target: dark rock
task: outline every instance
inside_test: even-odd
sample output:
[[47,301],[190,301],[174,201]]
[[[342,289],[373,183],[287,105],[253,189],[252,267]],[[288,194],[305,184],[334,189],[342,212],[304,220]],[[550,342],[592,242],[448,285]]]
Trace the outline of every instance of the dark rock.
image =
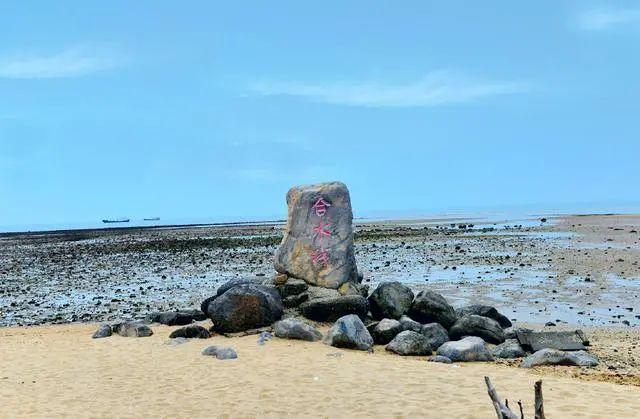
[[203,320],[207,317],[199,310],[181,310],[177,311],[156,312],[149,315],[146,319],[148,322],[155,323],[159,323],[170,326],[178,326],[191,324],[195,320]]
[[517,339],[517,333],[520,332],[532,332],[533,330],[528,328],[518,327],[519,328],[513,327],[509,327],[511,328],[504,329],[505,337],[507,339]]
[[373,339],[359,317],[353,313],[339,318],[329,330],[324,339],[324,343],[336,347],[372,351],[373,343]]
[[276,336],[280,338],[301,340],[308,341],[318,341],[322,339],[322,334],[312,326],[300,320],[293,318],[289,318],[276,322],[274,325],[274,332]]
[[[290,189],[287,194],[288,218],[285,233],[282,242],[275,255],[275,269],[280,273],[284,273],[291,277],[299,278],[310,284],[336,289],[345,282],[357,282],[357,271],[354,251],[352,225],[353,218],[349,193],[346,186],[339,182],[297,186]],[[314,252],[319,252],[318,241],[312,230],[322,223],[323,229],[329,233],[324,238],[323,248],[328,258],[325,262],[313,261]]]
[[369,289],[369,286],[354,282],[346,282],[341,285],[338,289],[339,295],[358,295],[367,298]]
[[261,285],[264,279],[252,277],[247,278],[235,278],[230,280],[219,286],[216,292],[216,296],[220,296],[230,289],[240,285]]
[[298,307],[298,306],[306,301],[308,301],[309,297],[308,293],[305,292],[297,295],[291,295],[284,298],[283,297],[282,303],[285,309],[286,308],[293,308]]
[[210,303],[217,298],[217,295],[212,295],[214,296],[211,296],[202,301],[201,306],[201,311],[206,314],[205,315],[205,317],[207,312],[208,314],[208,308]]
[[452,362],[452,360],[445,356],[437,355],[432,355],[434,356],[430,356],[427,360],[429,362],[435,362],[440,363],[451,364]]
[[426,337],[429,343],[432,348],[437,348],[446,342],[450,340],[449,335],[444,327],[438,323],[429,323],[431,324],[422,325],[420,329],[419,333]]
[[458,317],[463,317],[461,316],[472,314],[490,318],[498,322],[502,328],[507,328],[512,326],[511,322],[508,318],[497,311],[494,307],[485,305],[469,305],[456,310]]
[[575,331],[547,332],[517,331],[517,339],[522,347],[533,352],[536,352],[542,349],[549,348],[567,351],[568,350],[585,350],[584,343],[586,339],[582,331],[573,330]]
[[384,319],[374,325],[372,328],[368,328],[376,344],[385,345],[391,341],[397,335],[404,330],[401,323],[397,320],[391,319]]
[[415,298],[412,304],[408,315],[413,319],[421,323],[430,323],[434,322],[439,323],[448,329],[454,324],[457,318],[453,307],[449,305],[443,296],[432,291],[421,291]]
[[270,325],[281,318],[283,314],[283,308],[281,298],[277,291],[273,288],[260,285],[245,284],[232,287],[210,303],[208,309],[208,314],[212,321],[214,330],[221,333],[241,332],[250,329],[255,329]]
[[396,336],[385,348],[388,351],[401,355],[429,355],[433,352],[427,338],[421,334],[411,331],[403,331]]
[[147,337],[153,335],[153,331],[147,325],[137,322],[126,322],[122,323],[119,323],[112,326],[112,330],[116,333],[121,336],[128,337]]
[[521,365],[522,368],[529,368],[542,365],[557,365],[578,366],[593,367],[598,365],[599,361],[596,356],[585,351],[567,352],[555,349],[547,348],[538,351],[524,359]]
[[209,331],[205,328],[199,325],[193,324],[174,330],[169,336],[171,339],[180,337],[185,338],[196,338],[205,339],[211,336]]
[[400,320],[399,320],[403,328],[403,330],[409,330],[420,333],[423,325],[413,320],[409,317],[405,315],[401,316]]
[[304,317],[315,321],[328,322],[334,321],[348,314],[354,314],[363,319],[366,317],[368,310],[368,302],[363,296],[347,295],[349,296],[329,297],[316,299],[307,301],[299,306],[300,311]]
[[237,355],[236,351],[232,348],[228,347],[223,347],[211,346],[206,348],[202,351],[202,355],[209,356],[214,356],[218,359],[222,360],[231,359],[236,359]]
[[303,293],[307,291],[309,287],[305,281],[299,279],[291,278],[286,283],[276,286],[276,288],[280,294],[283,299],[288,298],[286,297],[296,296]]
[[490,350],[482,338],[470,336],[457,341],[450,341],[445,343],[437,349],[437,354],[448,358],[454,362],[485,361],[493,361],[493,357]]
[[493,356],[497,358],[507,359],[520,358],[526,356],[526,353],[519,343],[516,339],[509,339],[495,347],[492,351]]
[[505,341],[505,336],[503,331],[498,322],[489,318],[476,315],[465,315],[457,320],[453,326],[449,329],[449,335],[451,339],[457,340],[465,336],[477,336],[490,343],[499,344]]
[[403,315],[408,312],[413,301],[414,295],[410,288],[398,282],[387,282],[379,285],[373,292],[369,298],[370,311],[374,319],[381,319],[385,318],[394,319],[398,319]]
[[99,327],[99,328],[92,336],[93,339],[109,337],[112,335],[112,329],[110,325],[106,324],[104,324]]

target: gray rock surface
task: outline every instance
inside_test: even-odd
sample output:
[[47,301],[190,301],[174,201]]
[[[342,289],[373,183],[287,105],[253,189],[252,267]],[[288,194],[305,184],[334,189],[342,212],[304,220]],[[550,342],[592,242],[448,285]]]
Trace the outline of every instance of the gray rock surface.
[[292,278],[290,278],[283,284],[277,285],[276,288],[280,294],[283,299],[291,296],[295,296],[304,293],[308,290],[309,286],[304,280]]
[[312,326],[298,319],[292,318],[277,321],[274,325],[274,332],[276,337],[288,339],[294,339],[308,341],[318,341],[322,339],[322,333],[320,332]]
[[152,329],[148,326],[144,324],[137,322],[126,322],[122,323],[119,323],[112,326],[112,330],[119,335],[125,337],[147,337],[153,335]]
[[303,293],[296,295],[291,295],[286,297],[282,299],[282,303],[285,309],[286,308],[294,308],[299,306],[303,303],[309,300],[309,296],[308,293],[304,292]]
[[327,333],[324,339],[324,343],[335,347],[371,351],[373,347],[373,339],[360,318],[356,315],[352,314],[339,318]]
[[170,334],[169,338],[173,339],[176,338],[194,338],[205,339],[211,336],[210,332],[202,326],[196,324],[192,324],[175,330]]
[[538,351],[524,359],[521,365],[522,368],[529,368],[542,365],[559,365],[576,366],[593,367],[599,365],[599,360],[596,356],[585,351],[568,352],[555,349],[546,348]]
[[281,318],[283,314],[283,308],[280,295],[274,288],[261,285],[246,284],[234,286],[211,302],[208,307],[208,315],[213,322],[214,330],[221,333],[229,333],[240,332],[252,329],[258,329],[272,324]]
[[487,361],[493,361],[493,357],[491,352],[487,345],[481,337],[469,336],[457,341],[450,341],[445,343],[437,349],[437,355],[445,356],[454,362]]
[[502,314],[495,308],[491,306],[485,305],[470,305],[457,309],[456,312],[458,317],[463,317],[461,316],[472,314],[490,318],[498,322],[502,328],[507,328],[512,326],[511,320]]
[[498,358],[507,359],[520,358],[526,356],[526,353],[519,343],[516,339],[507,339],[507,340],[494,348],[493,347],[492,353],[494,357]]
[[520,332],[532,332],[533,330],[528,328],[518,327],[513,326],[508,328],[504,329],[505,337],[507,339],[517,339],[517,333]]
[[160,312],[153,313],[146,317],[146,321],[152,323],[159,323],[170,326],[185,325],[191,324],[194,321],[198,321],[206,319],[206,315],[199,310],[192,310],[184,310]]
[[449,331],[450,339],[457,340],[465,336],[476,336],[480,337],[487,342],[495,344],[499,344],[505,341],[505,335],[503,330],[498,322],[489,318],[471,314],[472,315],[465,315],[458,319]]
[[426,337],[429,343],[432,348],[437,348],[446,342],[450,340],[449,335],[444,327],[438,323],[429,323],[421,326],[419,333]]
[[586,338],[584,334],[581,330],[573,330],[575,331],[546,332],[518,331],[516,334],[518,340],[523,347],[534,352],[542,349],[549,348],[561,350],[582,350],[586,349],[585,344]]
[[307,318],[315,321],[326,322],[334,321],[343,316],[350,314],[354,314],[363,319],[366,317],[368,310],[368,302],[364,297],[356,295],[346,295],[348,296],[329,297],[314,299],[305,302],[300,305],[299,309],[302,315]]
[[405,315],[402,315],[399,320],[403,328],[403,330],[410,330],[416,332],[421,332],[422,328],[422,324],[413,320],[409,317]]
[[[290,189],[287,194],[288,216],[284,237],[276,253],[274,266],[277,272],[301,279],[310,284],[336,289],[346,282],[357,282],[357,271],[354,253],[352,222],[353,218],[349,192],[346,186],[341,181],[311,185],[297,186]],[[326,251],[327,261],[313,259],[321,254]]]
[[92,336],[93,339],[103,338],[112,336],[112,328],[111,326],[107,324],[102,324],[98,329]]
[[396,336],[385,348],[388,351],[401,355],[416,355],[420,356],[425,355],[429,355],[432,353],[432,349],[427,338],[419,333],[411,331],[403,331]]
[[358,295],[367,298],[369,289],[368,285],[364,285],[359,283],[355,283],[350,281],[342,284],[338,289],[339,295]]
[[202,351],[202,355],[209,356],[213,356],[220,360],[235,359],[238,357],[236,351],[230,347],[225,347],[211,346],[206,348]]
[[397,282],[386,282],[379,285],[372,293],[369,297],[370,310],[373,318],[378,320],[383,318],[398,319],[403,315],[408,312],[413,301],[414,295],[410,288],[396,281]]
[[404,330],[401,323],[397,320],[393,319],[384,319],[374,324],[369,330],[373,338],[375,343],[381,345],[386,345],[401,332]]
[[430,323],[434,322],[439,323],[443,326],[448,329],[453,325],[457,318],[455,311],[448,303],[444,297],[432,291],[422,291],[415,297],[408,314],[411,318],[421,323]]
[[452,362],[452,360],[445,356],[437,355],[433,355],[428,358],[427,361],[432,362],[440,363],[451,364]]

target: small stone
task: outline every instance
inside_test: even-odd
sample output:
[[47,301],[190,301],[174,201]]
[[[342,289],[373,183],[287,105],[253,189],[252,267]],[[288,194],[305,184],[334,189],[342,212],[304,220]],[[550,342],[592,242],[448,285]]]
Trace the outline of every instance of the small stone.
[[103,338],[112,336],[112,329],[110,325],[106,324],[104,324],[99,327],[99,328],[92,336],[93,339]]
[[432,355],[434,356],[430,356],[427,360],[429,362],[435,362],[440,363],[451,364],[452,362],[452,360],[445,356],[437,355]]
[[218,359],[222,360],[231,359],[236,359],[237,355],[236,351],[230,347],[223,347],[211,346],[206,348],[202,351],[202,355],[209,356],[214,356]]
[[174,330],[169,336],[171,339],[176,338],[194,338],[205,339],[211,336],[210,332],[205,328],[199,325],[190,325]]
[[314,341],[318,341],[322,339],[322,334],[316,329],[310,325],[300,320],[293,318],[289,318],[276,322],[274,325],[274,332],[276,336],[280,338],[301,340],[313,342]]

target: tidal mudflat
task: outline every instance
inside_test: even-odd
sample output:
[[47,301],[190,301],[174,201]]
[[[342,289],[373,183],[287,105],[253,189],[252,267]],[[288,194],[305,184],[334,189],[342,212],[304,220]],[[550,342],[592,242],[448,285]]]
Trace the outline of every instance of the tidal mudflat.
[[[457,221],[443,220],[361,222],[355,225],[356,260],[364,283],[374,287],[377,283],[394,280],[405,283],[415,290],[431,289],[442,294],[457,307],[471,302],[493,305],[515,321],[593,326],[640,326],[640,216],[593,216],[551,217],[544,223],[535,218],[522,222],[484,223],[474,220]],[[270,276],[274,273],[273,255],[282,238],[283,224],[73,231],[0,235],[0,327],[142,318],[152,311],[196,307],[220,285],[230,279],[249,275]]]

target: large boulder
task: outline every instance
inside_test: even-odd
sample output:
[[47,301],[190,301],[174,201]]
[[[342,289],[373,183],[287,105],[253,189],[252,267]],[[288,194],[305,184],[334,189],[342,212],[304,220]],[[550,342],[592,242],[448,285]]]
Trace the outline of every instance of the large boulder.
[[519,343],[516,339],[509,339],[497,346],[492,350],[494,357],[498,358],[507,359],[520,358],[526,356],[526,353]]
[[230,280],[219,286],[216,291],[216,295],[219,296],[223,294],[230,289],[240,285],[261,285],[264,279],[259,277],[246,277],[244,278],[235,278]]
[[483,305],[469,305],[456,310],[458,317],[463,317],[461,316],[472,314],[490,318],[497,321],[502,328],[507,328],[512,326],[511,321],[507,317],[502,314],[495,308],[491,306]]
[[373,339],[360,318],[356,315],[352,314],[339,318],[327,333],[324,339],[324,343],[335,347],[371,351],[373,346]]
[[378,320],[383,318],[398,319],[403,315],[408,312],[413,301],[414,295],[410,288],[396,281],[383,283],[378,286],[369,297],[370,310],[373,318]]
[[327,322],[335,321],[339,318],[349,314],[354,314],[363,319],[366,317],[368,310],[368,302],[364,297],[356,295],[346,295],[348,296],[327,297],[310,300],[303,303],[298,307],[303,316],[314,321]]
[[433,352],[427,338],[421,334],[411,331],[403,331],[396,336],[385,348],[388,351],[401,355],[429,355]]
[[352,222],[353,217],[349,193],[347,186],[340,182],[318,184],[292,187],[287,193],[288,217],[284,237],[276,253],[274,266],[277,271],[292,277],[302,279],[310,284],[336,289],[346,282],[357,282],[357,270],[354,252]]
[[490,343],[499,344],[505,341],[505,334],[497,321],[489,318],[476,315],[465,315],[457,320],[453,326],[449,329],[449,335],[451,339],[457,340],[465,336],[477,336]]
[[445,356],[454,362],[487,361],[493,361],[493,357],[491,352],[487,345],[481,337],[470,336],[458,341],[449,341],[440,346],[437,350],[437,355]]
[[392,319],[382,319],[381,321],[374,324],[373,327],[368,328],[376,344],[383,345],[387,344],[401,332],[404,331],[402,324],[398,320]]
[[438,323],[429,323],[431,324],[422,325],[419,332],[422,335],[426,337],[429,343],[432,348],[437,348],[446,342],[450,340],[449,335],[444,327]]
[[260,285],[245,284],[232,287],[208,304],[207,313],[213,323],[214,330],[221,333],[229,333],[240,332],[270,325],[280,319],[284,313],[280,294],[273,288]]
[[274,325],[274,332],[276,337],[288,339],[294,339],[308,341],[317,341],[322,339],[322,334],[316,329],[310,325],[300,320],[293,318],[289,318],[276,322]]
[[432,291],[421,291],[415,298],[412,304],[408,315],[413,319],[421,323],[430,323],[434,322],[439,323],[443,326],[448,329],[454,324],[457,318],[454,308],[449,304],[443,296]]
[[542,365],[557,365],[578,366],[593,367],[598,365],[599,361],[596,356],[585,351],[568,352],[550,348],[546,348],[538,351],[524,359],[521,365],[522,368],[529,368]]

